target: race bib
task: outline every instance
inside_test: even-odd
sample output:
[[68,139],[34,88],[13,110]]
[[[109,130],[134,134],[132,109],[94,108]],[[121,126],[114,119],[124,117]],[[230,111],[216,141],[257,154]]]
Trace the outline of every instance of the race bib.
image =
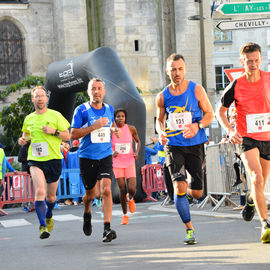
[[192,117],[191,112],[186,112],[182,113],[173,113],[169,114],[169,129],[172,130],[182,130],[186,129],[185,125],[193,123],[192,122]]
[[33,143],[31,144],[32,150],[32,155],[35,157],[44,157],[49,155],[48,145],[47,142],[42,142],[38,143]]
[[109,143],[110,141],[110,127],[102,127],[102,128],[95,130],[91,132],[91,142],[94,143]]
[[130,152],[130,143],[116,143],[115,146],[115,151],[116,151],[120,154],[129,154]]
[[269,122],[270,114],[270,113],[262,113],[258,114],[252,114],[246,115],[247,133],[252,133],[265,132],[270,131],[270,125],[266,124]]

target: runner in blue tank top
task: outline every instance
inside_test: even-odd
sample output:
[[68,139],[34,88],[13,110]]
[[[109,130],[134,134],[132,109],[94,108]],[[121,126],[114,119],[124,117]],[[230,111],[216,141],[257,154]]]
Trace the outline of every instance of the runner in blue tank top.
[[[204,158],[204,143],[208,140],[203,128],[210,124],[214,117],[214,113],[206,93],[203,87],[185,79],[186,67],[183,56],[178,54],[173,54],[168,57],[166,70],[167,74],[170,78],[171,82],[163,91],[158,94],[156,99],[157,111],[157,118],[156,127],[161,144],[164,145],[166,165],[168,168],[174,187],[174,200],[176,208],[185,226],[186,234],[184,241],[185,244],[195,244],[196,242],[194,231],[191,221],[188,196],[191,196],[198,199],[202,196],[203,190],[202,181],[203,183],[203,173],[202,166]],[[186,169],[192,178],[189,190],[186,180]]]
[[[85,193],[83,197],[84,207],[84,214],[83,231],[85,235],[90,236],[92,232],[91,217],[91,204],[95,197],[96,184],[99,180],[103,202],[104,224],[103,242],[110,242],[116,238],[116,232],[110,228],[110,225],[112,213],[112,204],[111,181],[113,172],[112,167],[111,127],[114,125],[114,111],[113,106],[103,103],[103,100],[106,92],[104,83],[100,79],[94,78],[88,83],[88,94],[90,98],[90,102],[84,103],[77,107],[74,113],[71,132],[71,139],[77,139],[82,138],[79,150],[80,165],[80,169],[85,189]],[[114,129],[117,136],[118,136],[118,129]]]

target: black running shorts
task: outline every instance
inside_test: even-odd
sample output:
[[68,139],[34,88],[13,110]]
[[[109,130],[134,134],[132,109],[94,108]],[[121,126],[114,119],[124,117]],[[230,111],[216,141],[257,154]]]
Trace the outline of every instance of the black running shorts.
[[171,177],[172,181],[186,181],[186,169],[192,177],[190,187],[193,190],[202,190],[203,186],[203,171],[202,167],[205,156],[204,151],[204,144],[198,144],[200,145],[188,146],[173,146],[167,145],[164,147],[166,159],[166,166],[168,167]]
[[28,163],[30,169],[32,165],[33,166],[37,167],[43,171],[45,178],[47,183],[52,183],[57,181],[61,175],[62,169],[61,159],[52,159],[54,160],[42,161],[37,161],[29,160]]
[[247,137],[243,137],[243,141],[241,145],[240,146],[240,154],[241,154],[249,150],[256,148],[258,148],[260,155],[261,158],[268,160],[270,160],[270,141],[260,141]]
[[101,180],[103,178],[107,178],[112,179],[113,174],[112,163],[112,155],[100,160],[95,160],[83,158],[80,158],[80,170],[82,179],[86,190],[91,190],[96,184],[97,180]]

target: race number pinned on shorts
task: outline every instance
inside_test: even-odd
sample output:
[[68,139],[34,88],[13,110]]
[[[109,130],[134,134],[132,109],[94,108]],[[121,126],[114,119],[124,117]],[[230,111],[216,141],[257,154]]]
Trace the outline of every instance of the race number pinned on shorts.
[[100,128],[91,132],[91,142],[94,143],[109,143],[110,141],[110,127],[104,127]]
[[116,143],[115,146],[115,151],[116,151],[120,154],[129,154],[130,152],[130,143]]
[[266,124],[269,122],[270,114],[270,113],[261,113],[259,114],[250,114],[246,115],[247,131],[247,133],[252,133],[265,132],[270,131],[270,125]]
[[170,113],[169,116],[169,129],[172,130],[182,130],[186,129],[185,125],[193,123],[192,122],[192,117],[191,112],[186,112],[182,113]]
[[49,155],[48,145],[47,142],[41,142],[39,143],[31,143],[32,151],[32,155],[35,157],[44,157]]

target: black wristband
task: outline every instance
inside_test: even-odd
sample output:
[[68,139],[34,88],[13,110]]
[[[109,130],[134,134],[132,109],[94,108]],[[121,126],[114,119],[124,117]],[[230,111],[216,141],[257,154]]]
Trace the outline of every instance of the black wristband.
[[56,129],[54,134],[55,136],[59,136],[60,135],[60,131],[57,129]]

